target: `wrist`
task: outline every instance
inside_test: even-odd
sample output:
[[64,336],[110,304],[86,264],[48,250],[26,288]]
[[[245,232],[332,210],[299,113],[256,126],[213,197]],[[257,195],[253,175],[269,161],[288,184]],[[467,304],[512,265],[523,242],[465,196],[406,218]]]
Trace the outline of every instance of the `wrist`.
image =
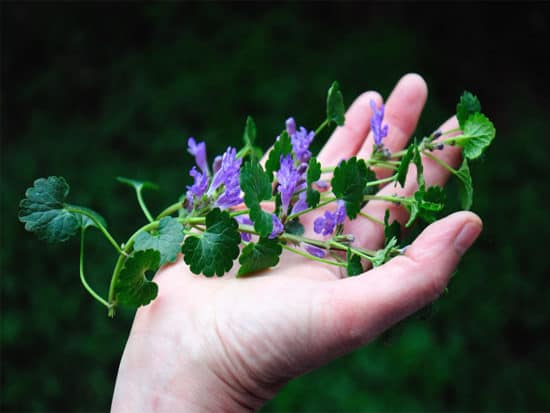
[[166,336],[162,339],[148,331],[137,333],[134,327],[124,351],[118,372],[111,409],[111,413],[168,412],[182,411],[205,412],[247,412],[259,409],[274,393],[269,392],[263,398],[241,386],[242,377],[235,377],[218,373],[207,356],[199,348],[191,349],[179,340]]

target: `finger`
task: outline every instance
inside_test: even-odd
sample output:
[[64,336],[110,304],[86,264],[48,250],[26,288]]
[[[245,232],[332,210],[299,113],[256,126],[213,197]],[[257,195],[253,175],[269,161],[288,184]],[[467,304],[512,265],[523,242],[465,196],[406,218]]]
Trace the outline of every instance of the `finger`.
[[457,212],[427,227],[407,251],[406,255],[396,257],[386,264],[360,276],[331,282],[325,288],[321,309],[313,315],[313,331],[318,331],[318,335],[313,340],[318,342],[334,357],[366,343],[397,322],[421,308],[438,297],[447,284],[452,273],[464,252],[469,248],[478,236],[482,228],[482,223],[476,215],[468,212]]
[[378,92],[372,91],[368,91],[359,96],[348,109],[345,118],[345,123],[342,127],[337,127],[329,140],[320,152],[317,158],[321,165],[326,166],[336,166],[340,160],[354,156],[362,145],[368,134],[370,129],[370,120],[372,116],[372,109],[370,105],[372,99],[378,107],[382,102],[382,98]]
[[[423,78],[417,74],[407,74],[400,79],[390,95],[385,106],[384,120],[383,124],[388,124],[388,136],[384,138],[383,143],[389,150],[393,152],[401,150],[407,143],[415,129],[420,115],[426,101],[428,91],[427,86]],[[359,157],[367,159],[371,157],[374,141],[374,137],[371,131],[357,154]],[[379,170],[379,178],[389,176],[390,171],[386,170]]]
[[[360,217],[351,223],[349,231],[355,233],[357,245],[370,249],[378,249],[384,241],[384,228],[379,223]],[[371,201],[364,207],[363,212],[379,221],[383,221],[386,210],[390,211],[390,222],[396,220],[403,225],[407,221],[409,214],[405,208],[394,203],[383,201]],[[422,155],[423,173],[427,186],[439,185],[443,186],[450,176],[450,172],[436,162]],[[418,188],[416,176],[416,165],[410,164],[404,187],[396,186],[392,183],[385,186],[377,193],[381,195],[411,196]],[[444,150],[433,152],[433,155],[441,159],[454,168],[458,167],[461,159],[461,151],[459,147],[446,146]],[[457,118],[453,116],[438,129],[444,132],[458,127]]]

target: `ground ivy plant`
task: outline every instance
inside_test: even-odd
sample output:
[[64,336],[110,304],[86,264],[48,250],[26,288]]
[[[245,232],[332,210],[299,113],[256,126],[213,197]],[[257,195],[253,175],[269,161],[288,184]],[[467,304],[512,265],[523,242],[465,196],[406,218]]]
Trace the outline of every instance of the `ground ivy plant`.
[[[445,205],[445,194],[439,186],[427,187],[423,177],[422,156],[433,160],[458,178],[462,208],[470,209],[474,192],[468,163],[480,157],[495,137],[495,129],[491,121],[482,113],[479,99],[469,92],[462,94],[456,109],[459,127],[451,130],[439,130],[420,139],[414,139],[407,149],[393,153],[384,145],[389,126],[384,124],[384,104],[379,107],[371,100],[373,112],[371,123],[374,145],[370,159],[350,158],[342,161],[335,167],[323,167],[308,149],[313,140],[326,127],[345,124],[344,100],[338,84],[334,82],[328,90],[326,105],[326,117],[315,131],[298,126],[290,117],[262,163],[263,151],[255,145],[257,130],[252,117],[247,118],[243,134],[244,146],[239,151],[230,146],[209,165],[205,143],[188,138],[188,150],[195,158],[196,165],[189,172],[193,182],[179,200],[155,216],[148,209],[142,195],[144,189],[157,188],[153,183],[118,177],[119,182],[133,187],[147,222],[121,244],[108,231],[106,221],[95,211],[68,202],[69,186],[63,177],[53,176],[37,179],[27,191],[20,205],[19,219],[28,230],[47,242],[63,242],[80,232],[81,239],[80,276],[84,288],[114,316],[116,308],[121,305],[135,308],[150,303],[158,295],[158,286],[145,275],[167,263],[174,262],[180,253],[193,274],[208,276],[222,276],[238,264],[237,277],[247,276],[277,265],[283,249],[325,264],[340,267],[350,276],[362,273],[366,265],[379,266],[403,252],[404,248],[399,243],[400,226],[396,221],[390,223],[387,210],[384,222],[362,212],[367,202],[388,201],[404,206],[411,213],[406,228],[418,221],[433,222]],[[90,287],[84,275],[84,240],[87,228],[98,229],[112,245],[117,255],[107,298],[102,297]],[[384,227],[385,246],[377,251],[367,250],[355,245],[353,234],[345,233],[345,219],[370,219]],[[416,166],[417,191],[411,196],[385,196],[377,194],[380,185],[388,184],[403,187],[410,164]],[[448,145],[459,145],[463,151],[463,162],[457,170],[436,155]],[[305,214],[317,214],[312,227],[314,235],[305,237],[301,217]],[[377,180],[374,167],[392,170],[391,176]]]

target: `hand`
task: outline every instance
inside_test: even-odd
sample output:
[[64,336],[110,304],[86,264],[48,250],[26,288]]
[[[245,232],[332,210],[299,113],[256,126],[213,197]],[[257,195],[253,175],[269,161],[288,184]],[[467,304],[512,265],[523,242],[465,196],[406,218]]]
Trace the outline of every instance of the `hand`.
[[[162,268],[154,278],[160,288],[158,298],[149,305],[138,309],[119,370],[112,407],[112,412],[240,411],[257,409],[288,381],[368,342],[400,320],[437,298],[446,285],[461,256],[480,234],[482,224],[478,217],[469,212],[458,212],[428,226],[405,253],[382,266],[355,277],[345,278],[337,270],[292,254],[285,254],[276,268],[247,278],[235,279],[233,272],[219,279],[193,275],[180,258],[176,263]],[[366,92],[358,98],[348,110],[345,126],[338,128],[319,155],[320,162],[328,167],[354,155],[369,158],[374,140],[369,132],[371,112],[370,98],[380,104],[381,98],[376,92]],[[385,142],[391,151],[401,150],[410,138],[426,99],[427,89],[421,76],[410,74],[401,79],[387,100],[385,118],[390,130]],[[357,219],[351,224],[357,245],[371,249],[379,248],[383,242],[383,227],[367,219]],[[368,204],[363,211],[381,220],[388,207],[394,219],[405,222],[406,210],[390,203],[375,201]],[[449,174],[432,160],[424,159],[425,177],[428,185],[443,185]],[[411,194],[416,190],[415,170],[411,165],[405,188],[396,188],[391,184],[381,189],[382,194]],[[448,147],[437,155],[453,166],[458,166],[461,156],[458,148]],[[443,131],[457,127],[456,119],[452,118],[441,127]],[[303,222],[307,229],[320,211],[313,216],[304,216]],[[384,177],[384,171],[378,171],[379,178]]]

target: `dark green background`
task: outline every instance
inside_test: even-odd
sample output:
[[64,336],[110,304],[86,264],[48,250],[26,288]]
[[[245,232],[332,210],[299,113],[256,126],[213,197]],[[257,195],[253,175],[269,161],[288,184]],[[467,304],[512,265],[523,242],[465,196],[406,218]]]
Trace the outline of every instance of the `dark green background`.
[[[104,214],[116,239],[122,240],[143,221],[131,191],[114,181],[117,174],[157,182],[162,189],[146,197],[155,212],[184,192],[192,159],[186,152],[186,138],[191,135],[206,140],[211,155],[240,140],[246,114],[255,117],[264,149],[291,114],[302,124],[314,129],[323,116],[325,92],[332,80],[339,79],[348,105],[363,90],[376,89],[386,95],[402,74],[412,71],[422,73],[430,86],[430,96],[417,133],[428,133],[453,112],[457,100],[464,88],[475,92],[497,127],[497,138],[485,157],[472,167],[476,191],[473,209],[485,220],[484,234],[462,263],[447,295],[438,301],[438,310],[428,321],[409,320],[388,340],[381,340],[288,384],[264,411],[538,411],[550,408],[549,355],[550,299],[548,191],[550,139],[548,66],[543,62],[550,38],[550,8],[541,4],[344,4],[288,3],[281,5],[228,4],[32,3],[2,2],[2,23],[1,280],[2,294],[1,337],[2,355],[1,409],[17,411],[106,411],[109,406],[117,367],[133,315],[129,311],[112,321],[81,287],[78,278],[78,240],[51,246],[26,233],[16,218],[18,201],[37,176],[64,175],[72,186],[70,202],[89,206]],[[98,290],[105,293],[114,258],[109,246],[98,234],[89,235],[87,273]]]

